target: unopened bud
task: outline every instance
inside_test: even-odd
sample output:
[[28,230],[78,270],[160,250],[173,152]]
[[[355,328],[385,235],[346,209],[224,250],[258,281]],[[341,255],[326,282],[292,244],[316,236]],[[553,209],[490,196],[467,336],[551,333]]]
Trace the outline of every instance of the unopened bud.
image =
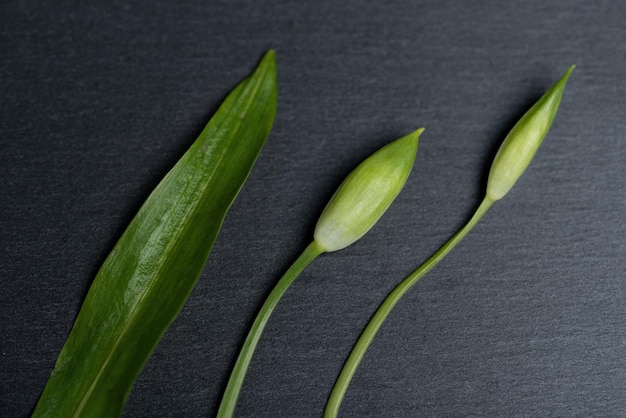
[[544,94],[518,122],[506,137],[495,158],[490,170],[487,187],[487,197],[495,201],[506,195],[528,166],[549,130],[559,107],[564,90],[568,79],[575,66],[571,66],[559,81]]
[[424,129],[422,128],[383,147],[364,161],[353,171],[347,177],[332,197],[321,215],[316,227],[314,235],[315,241],[326,251],[334,251],[342,249],[352,244],[370,230],[391,204],[403,187],[411,171],[416,155],[418,147],[418,138]]

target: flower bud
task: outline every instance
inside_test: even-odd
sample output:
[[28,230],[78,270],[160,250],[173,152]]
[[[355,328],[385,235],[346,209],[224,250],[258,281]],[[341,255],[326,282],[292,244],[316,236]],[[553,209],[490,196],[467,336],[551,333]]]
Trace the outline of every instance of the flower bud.
[[526,169],[549,130],[559,107],[564,90],[568,79],[575,66],[571,66],[559,81],[544,94],[518,122],[508,134],[496,155],[489,174],[487,189],[487,197],[495,201],[505,196]]
[[352,244],[370,230],[391,204],[403,187],[411,171],[416,155],[418,147],[418,138],[424,129],[422,128],[383,147],[364,161],[353,171],[347,177],[335,193],[322,213],[316,227],[314,235],[315,240],[324,250],[330,252],[342,249]]

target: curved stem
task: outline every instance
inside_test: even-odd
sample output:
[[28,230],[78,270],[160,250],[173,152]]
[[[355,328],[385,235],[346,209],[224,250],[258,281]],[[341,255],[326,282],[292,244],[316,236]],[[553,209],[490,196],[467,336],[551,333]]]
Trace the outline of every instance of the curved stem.
[[386,318],[403,295],[427,273],[441,261],[473,228],[494,202],[486,196],[468,223],[454,235],[435,253],[424,263],[403,280],[384,300],[367,325],[350,354],[332,390],[324,412],[324,418],[333,418],[337,416],[341,403],[354,374],[367,349]]
[[264,303],[255,320],[243,345],[228,382],[217,416],[219,418],[228,418],[232,417],[243,382],[253,354],[271,314],[281,298],[291,284],[305,268],[308,265],[318,256],[325,251],[314,241],[309,245],[281,278]]

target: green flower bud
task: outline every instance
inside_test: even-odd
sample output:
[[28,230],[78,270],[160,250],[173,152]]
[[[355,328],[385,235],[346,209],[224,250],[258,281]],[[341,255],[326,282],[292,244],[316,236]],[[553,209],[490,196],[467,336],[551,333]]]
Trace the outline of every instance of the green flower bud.
[[568,79],[575,66],[571,66],[557,83],[544,94],[518,122],[506,137],[497,154],[491,167],[487,187],[487,197],[494,201],[500,199],[505,196],[526,169],[549,130],[559,107],[564,90]]
[[411,171],[417,153],[419,136],[425,130],[422,128],[383,147],[364,161],[353,171],[347,177],[335,193],[322,213],[316,227],[314,235],[315,242],[326,251],[334,251],[342,249],[352,244],[370,230],[391,204],[403,187]]

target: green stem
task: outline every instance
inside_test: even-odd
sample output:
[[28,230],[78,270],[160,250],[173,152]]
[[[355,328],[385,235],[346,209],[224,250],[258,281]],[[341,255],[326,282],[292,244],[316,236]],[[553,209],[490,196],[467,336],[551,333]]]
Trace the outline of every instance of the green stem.
[[281,298],[291,284],[305,268],[308,265],[318,256],[324,252],[324,251],[315,241],[311,243],[291,266],[279,281],[266,300],[256,318],[244,343],[229,380],[217,415],[218,418],[228,418],[232,417],[236,406],[238,396],[240,391],[253,354],[271,314]]
[[473,216],[464,227],[453,236],[434,254],[424,263],[403,280],[384,300],[367,325],[350,354],[332,390],[324,412],[324,418],[336,418],[339,408],[352,378],[367,349],[386,318],[403,295],[427,273],[434,267],[468,234],[487,211],[494,201],[486,196]]

